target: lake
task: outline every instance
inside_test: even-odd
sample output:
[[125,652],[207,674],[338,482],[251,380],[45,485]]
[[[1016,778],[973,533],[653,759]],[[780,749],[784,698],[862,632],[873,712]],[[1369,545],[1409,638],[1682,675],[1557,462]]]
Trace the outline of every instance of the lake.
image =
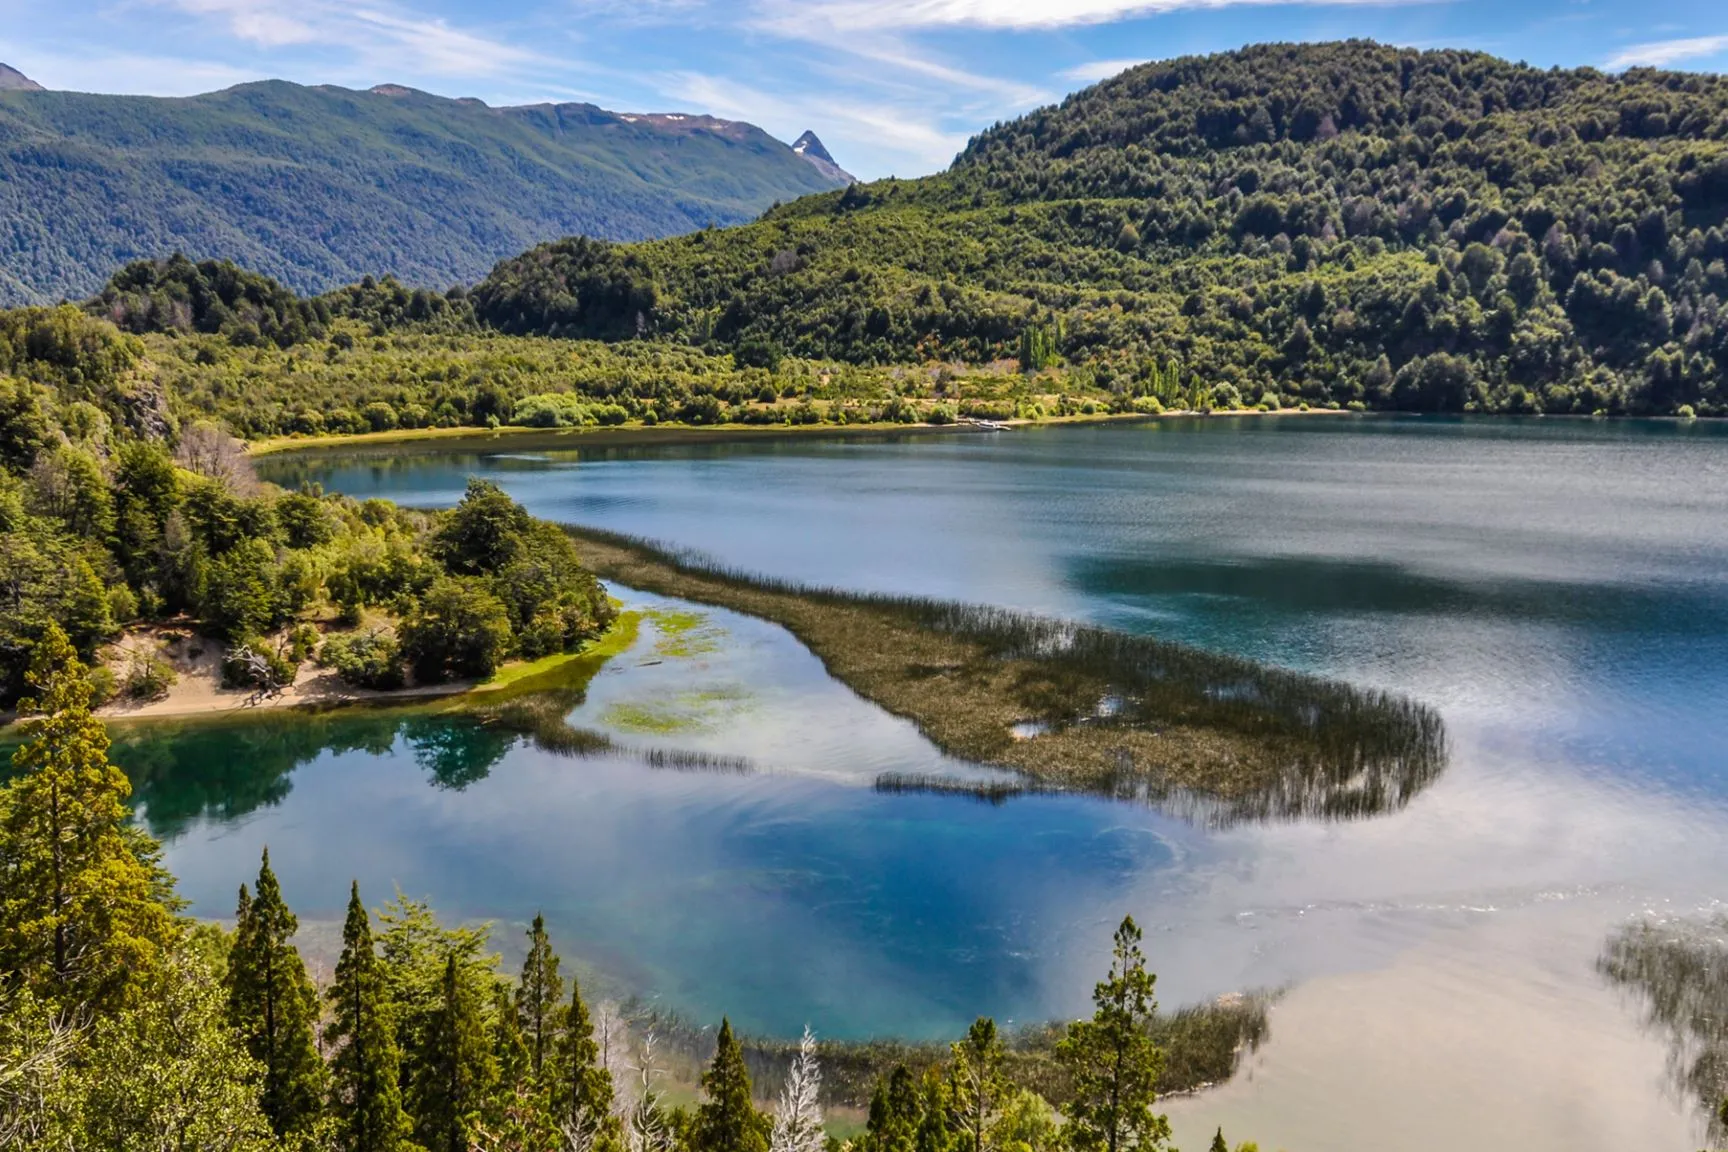
[[[1249,988],[1287,987],[1267,1044],[1228,1087],[1171,1107],[1183,1146],[1204,1146],[1214,1123],[1269,1148],[1520,1148],[1695,1147],[1701,1128],[1668,1074],[1665,1040],[1594,969],[1605,936],[1630,917],[1698,915],[1719,908],[1728,838],[1728,430],[1707,424],[1292,417],[1137,423],[863,440],[805,438],[627,448],[516,437],[439,449],[266,458],[266,477],[422,505],[452,504],[469,474],[494,478],[539,516],[642,534],[769,575],[843,587],[953,597],[1093,621],[1406,693],[1441,709],[1453,743],[1450,766],[1401,810],[1361,820],[1214,827],[1141,807],[1085,797],[1025,797],[1003,805],[871,790],[878,772],[963,773],[902,722],[855,698],[779,628],[706,608],[680,645],[654,624],[688,608],[622,589],[625,603],[651,614],[640,640],[573,699],[572,723],[611,734],[622,749],[598,757],[562,758],[511,738],[362,713],[130,734],[143,809],[197,913],[225,916],[266,841],[288,897],[310,929],[338,921],[352,875],[376,904],[398,885],[452,917],[494,919],[507,950],[537,909],[597,987],[647,994],[690,1016],[781,1034],[949,1036],[980,1012],[1023,1021],[1083,1013],[1119,917],[1135,914],[1166,1005]],[[652,749],[704,755],[705,771],[656,766]]]

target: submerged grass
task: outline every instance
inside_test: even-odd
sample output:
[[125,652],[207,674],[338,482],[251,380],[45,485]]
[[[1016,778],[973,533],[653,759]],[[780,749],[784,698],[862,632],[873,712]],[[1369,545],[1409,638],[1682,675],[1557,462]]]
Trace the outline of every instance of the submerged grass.
[[1400,808],[1436,778],[1447,763],[1447,741],[1439,713],[1410,699],[1158,640],[1001,609],[918,598],[856,594],[754,577],[644,540],[587,528],[570,527],[587,563],[604,578],[643,590],[739,611],[784,625],[854,692],[915,723],[942,751],[976,762],[1010,768],[1037,782],[1153,802],[1205,823],[1310,817],[1351,818]]

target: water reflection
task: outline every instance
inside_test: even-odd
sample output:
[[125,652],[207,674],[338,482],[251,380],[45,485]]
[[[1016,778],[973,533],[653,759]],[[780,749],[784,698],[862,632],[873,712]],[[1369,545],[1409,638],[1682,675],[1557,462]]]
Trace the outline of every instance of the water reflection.
[[1644,921],[1625,927],[1608,939],[1598,963],[1599,971],[1638,999],[1648,1026],[1666,1038],[1669,1074],[1678,1092],[1694,1101],[1706,1124],[1710,1145],[1718,1148],[1728,1144],[1728,916],[1703,922],[1683,920]]

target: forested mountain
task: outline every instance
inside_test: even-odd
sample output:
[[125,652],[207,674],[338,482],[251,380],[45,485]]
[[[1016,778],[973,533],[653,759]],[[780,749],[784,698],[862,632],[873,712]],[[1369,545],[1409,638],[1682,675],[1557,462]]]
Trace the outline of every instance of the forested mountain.
[[1405,409],[1617,412],[1728,411],[1728,78],[1672,72],[1543,71],[1472,52],[1412,50],[1358,42],[1276,45],[1145,65],[975,138],[947,173],[915,181],[887,180],[804,198],[746,226],[621,247],[560,240],[501,263],[472,293],[483,319],[504,330],[611,338],[630,333],[725,347],[771,344],[793,355],[864,363],[1019,358],[1030,368],[1062,359],[1091,383],[1129,394],[1163,386],[1172,372],[1252,403],[1260,395]]
[[367,92],[265,81],[180,100],[31,90],[25,81],[0,89],[0,305],[87,296],[124,262],[178,252],[235,261],[303,292],[322,291],[373,273],[440,288],[481,277],[496,260],[544,239],[578,233],[618,240],[642,239],[750,219],[770,204],[841,183],[751,125],[698,116],[618,114],[580,103],[501,108],[387,85]]

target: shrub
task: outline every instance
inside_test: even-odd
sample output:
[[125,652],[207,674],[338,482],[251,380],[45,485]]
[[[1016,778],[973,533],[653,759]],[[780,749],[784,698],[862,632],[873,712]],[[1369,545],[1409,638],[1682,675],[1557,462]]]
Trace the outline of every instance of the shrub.
[[331,669],[346,683],[360,688],[388,690],[402,687],[404,679],[400,646],[395,637],[386,632],[376,630],[365,634],[349,634],[330,637],[323,644],[318,657],[320,665]]
[[157,700],[167,696],[178,676],[170,664],[153,655],[141,652],[134,654],[128,663],[125,675],[119,686],[128,698],[141,701]]

